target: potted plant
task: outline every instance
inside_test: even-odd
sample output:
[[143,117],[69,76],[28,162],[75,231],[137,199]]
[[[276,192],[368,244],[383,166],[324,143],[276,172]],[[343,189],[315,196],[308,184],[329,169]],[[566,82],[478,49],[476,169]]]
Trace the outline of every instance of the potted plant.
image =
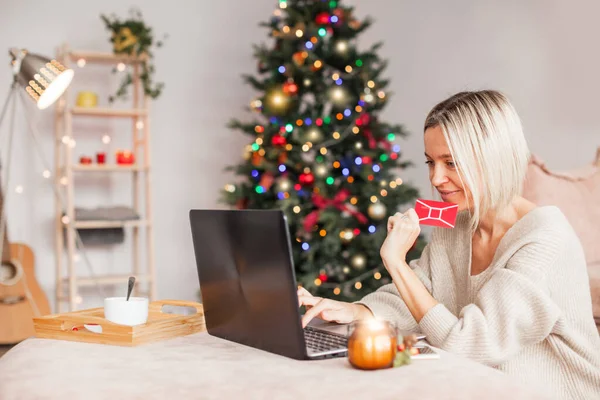
[[[160,95],[164,87],[164,83],[159,83],[153,82],[153,77],[155,72],[152,48],[163,46],[163,40],[155,40],[152,28],[146,25],[139,9],[132,8],[127,19],[122,20],[113,13],[110,17],[102,14],[101,18],[105,24],[107,30],[112,33],[110,40],[113,46],[113,50],[115,54],[125,54],[139,57],[143,60],[141,63],[142,70],[140,76],[145,94],[154,99]],[[132,72],[128,71],[122,81],[115,95],[109,97],[110,103],[119,98],[127,98],[127,87],[132,84],[133,79]],[[112,70],[116,73],[117,69]]]

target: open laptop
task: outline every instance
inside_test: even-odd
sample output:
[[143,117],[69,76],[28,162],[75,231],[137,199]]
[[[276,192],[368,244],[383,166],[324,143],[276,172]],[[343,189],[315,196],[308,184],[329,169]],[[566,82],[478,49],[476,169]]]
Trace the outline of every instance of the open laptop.
[[189,216],[207,329],[211,335],[295,359],[313,359],[347,356],[346,326],[314,319],[306,328],[302,328],[289,232],[285,214],[280,210],[190,210]]

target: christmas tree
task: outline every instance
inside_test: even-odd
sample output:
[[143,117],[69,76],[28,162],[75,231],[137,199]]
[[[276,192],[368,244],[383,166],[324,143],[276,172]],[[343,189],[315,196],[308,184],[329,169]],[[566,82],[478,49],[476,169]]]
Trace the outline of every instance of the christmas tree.
[[[381,76],[387,64],[376,54],[381,42],[364,51],[357,49],[356,38],[373,23],[369,18],[355,19],[352,8],[333,0],[280,0],[269,22],[260,24],[268,28],[269,44],[254,45],[258,66],[258,75],[245,75],[245,80],[261,93],[249,103],[256,116],[252,122],[231,121],[230,127],[248,134],[252,139],[244,150],[244,163],[229,167],[241,179],[224,187],[222,201],[239,209],[281,209],[287,214],[298,283],[316,295],[347,301],[358,299],[391,281],[378,253],[387,233],[387,219],[404,204],[413,203],[418,196],[417,189],[403,183],[398,174],[413,163],[400,160],[401,147],[396,141],[408,134],[401,126],[385,123],[377,117],[389,100],[388,81]],[[424,244],[421,236],[407,256],[408,261],[419,257]]]

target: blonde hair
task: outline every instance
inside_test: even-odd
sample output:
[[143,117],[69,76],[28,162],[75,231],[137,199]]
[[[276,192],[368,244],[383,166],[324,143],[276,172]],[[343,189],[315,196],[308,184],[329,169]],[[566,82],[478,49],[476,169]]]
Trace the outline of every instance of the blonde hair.
[[471,92],[460,92],[436,105],[429,113],[425,121],[424,130],[440,126],[456,166],[458,175],[463,188],[467,187],[471,192],[474,204],[467,204],[471,212],[470,226],[473,232],[479,224],[480,219],[490,211],[500,212],[508,206],[516,196],[520,195],[530,155],[519,116],[509,100],[500,92],[489,90]]

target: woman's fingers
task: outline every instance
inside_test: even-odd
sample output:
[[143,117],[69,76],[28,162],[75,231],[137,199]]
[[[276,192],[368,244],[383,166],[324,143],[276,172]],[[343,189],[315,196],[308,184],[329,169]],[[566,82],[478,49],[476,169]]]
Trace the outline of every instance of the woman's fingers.
[[298,297],[300,307],[301,306],[311,306],[311,307],[317,304],[322,298],[312,296],[308,296],[302,295]]
[[297,295],[300,296],[312,296],[312,294],[307,290],[304,287],[300,286],[299,286],[297,291]]

